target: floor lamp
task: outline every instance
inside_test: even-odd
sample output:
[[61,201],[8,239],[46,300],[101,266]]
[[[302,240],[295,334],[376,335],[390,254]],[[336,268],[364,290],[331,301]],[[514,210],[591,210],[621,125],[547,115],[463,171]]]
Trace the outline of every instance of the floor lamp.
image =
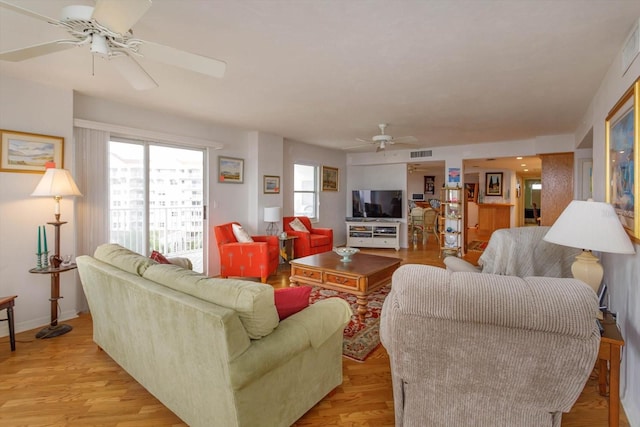
[[575,200],[570,203],[543,238],[546,242],[582,249],[582,253],[576,257],[576,261],[572,265],[572,275],[586,283],[597,293],[603,277],[603,268],[597,257],[593,255],[592,251],[621,254],[634,254],[635,250],[612,205],[601,202],[595,202],[589,198],[588,202]]
[[76,269],[75,264],[66,266],[61,265],[62,259],[60,256],[60,226],[67,223],[64,221],[60,221],[60,201],[62,197],[75,196],[82,196],[69,171],[64,169],[48,168],[35,189],[31,195],[45,197],[53,197],[55,201],[54,213],[55,221],[46,223],[55,227],[55,240],[54,253],[51,258],[51,265],[46,269],[31,269],[30,273],[49,274],[51,277],[51,321],[49,326],[44,328],[36,334],[36,338],[50,338],[61,335],[71,331],[72,327],[70,325],[58,324],[58,300],[61,299],[59,277],[61,272]]

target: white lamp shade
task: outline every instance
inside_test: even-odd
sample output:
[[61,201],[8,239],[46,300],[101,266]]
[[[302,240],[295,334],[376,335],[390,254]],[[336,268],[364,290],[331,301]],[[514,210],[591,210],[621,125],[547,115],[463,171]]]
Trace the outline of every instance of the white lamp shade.
[[64,169],[48,168],[35,189],[31,195],[36,196],[62,197],[65,196],[82,196],[69,171]]
[[279,207],[265,207],[264,210],[264,221],[267,222],[279,222],[281,218],[281,208]]
[[611,253],[626,254],[634,254],[635,250],[612,205],[601,202],[573,200],[567,207],[546,234],[544,240],[548,242],[580,249]]

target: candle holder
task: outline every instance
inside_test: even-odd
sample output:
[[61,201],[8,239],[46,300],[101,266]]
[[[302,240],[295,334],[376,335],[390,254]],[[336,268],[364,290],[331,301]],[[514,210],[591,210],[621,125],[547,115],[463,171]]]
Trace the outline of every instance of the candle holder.
[[43,269],[42,268],[42,253],[38,252],[37,254],[36,252],[37,259],[36,264],[36,268],[39,270]]
[[48,269],[49,265],[48,256],[49,251],[44,251],[46,252],[42,252],[43,260],[43,267],[44,269]]

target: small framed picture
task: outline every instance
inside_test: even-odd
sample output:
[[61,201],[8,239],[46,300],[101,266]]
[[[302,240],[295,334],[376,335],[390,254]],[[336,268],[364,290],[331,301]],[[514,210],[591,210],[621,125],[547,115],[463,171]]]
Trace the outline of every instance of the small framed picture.
[[244,174],[243,170],[244,166],[244,159],[220,156],[218,158],[218,182],[223,183],[244,183]]
[[467,199],[467,201],[469,201],[477,203],[477,199],[478,195],[477,192],[477,188],[478,184],[476,183],[464,183],[465,187]]
[[492,173],[486,173],[485,178],[485,196],[502,196],[503,192],[503,172],[494,172]]
[[334,167],[322,166],[322,191],[339,191],[339,169]]
[[280,176],[272,176],[264,175],[263,180],[263,192],[266,194],[276,194],[280,193]]
[[0,152],[0,171],[7,172],[32,173],[44,173],[47,164],[54,163],[59,168],[63,168],[64,138],[60,137],[4,130],[0,130],[1,145]]
[[424,176],[424,191],[426,195],[435,195],[435,176]]

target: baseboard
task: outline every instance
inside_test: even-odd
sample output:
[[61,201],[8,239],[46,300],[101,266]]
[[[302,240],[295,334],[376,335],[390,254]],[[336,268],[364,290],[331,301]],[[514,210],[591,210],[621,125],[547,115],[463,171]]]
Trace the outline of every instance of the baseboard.
[[[25,322],[15,323],[15,332],[18,333],[47,326],[50,322],[50,317],[45,316]],[[78,317],[77,311],[74,309],[62,312],[59,318],[59,322],[61,322]],[[9,336],[8,322],[3,322],[0,325],[0,337],[4,337]],[[17,311],[14,308],[14,317]]]

